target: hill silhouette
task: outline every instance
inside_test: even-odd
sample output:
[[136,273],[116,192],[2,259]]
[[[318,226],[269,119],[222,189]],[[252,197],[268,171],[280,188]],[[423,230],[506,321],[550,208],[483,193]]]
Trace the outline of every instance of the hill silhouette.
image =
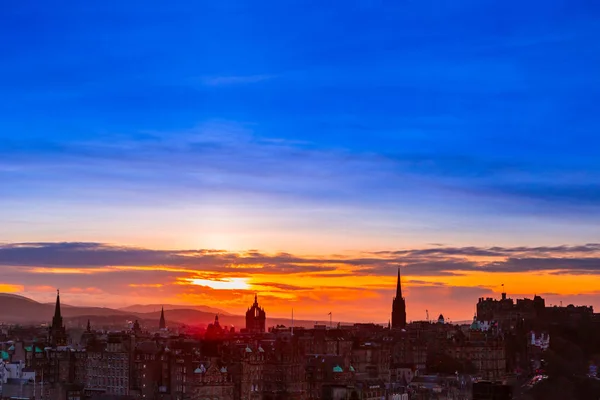
[[[84,324],[89,318],[93,324],[124,324],[128,321],[137,320],[143,321],[147,327],[158,326],[160,315],[160,308],[154,304],[147,306],[158,311],[146,312],[134,312],[135,309],[144,310],[146,306],[131,306],[124,309],[115,309],[100,307],[80,307],[66,304],[61,310],[62,315],[68,325],[77,325]],[[54,313],[54,304],[41,303],[19,295],[0,293],[0,323],[19,324],[36,324],[49,323]],[[168,325],[174,326],[183,324],[193,326],[206,326],[213,322],[217,313],[212,311],[205,311],[189,308],[171,309],[165,308],[165,315]],[[218,313],[220,324],[225,327],[234,327],[237,331],[245,326],[245,316],[222,313]],[[291,320],[286,318],[271,318],[267,317],[267,327],[279,325],[291,326]],[[293,324],[297,327],[304,327],[309,328],[314,326],[315,321],[295,320]],[[329,324],[329,322],[319,321],[320,324]],[[131,310],[125,310],[132,307],[136,307]],[[213,309],[219,311],[223,310]]]
[[195,310],[214,314],[225,315],[232,315],[232,314],[220,309],[208,306],[200,305],[197,306],[189,305],[157,304],[148,304],[146,305],[138,304],[128,306],[126,307],[118,308],[118,310],[131,313],[148,313],[160,311],[163,307],[165,311],[172,310],[184,309]]
[[[0,308],[0,322],[24,324],[30,323],[34,324],[41,323],[45,323],[51,321],[54,311],[54,304],[48,304],[40,303],[26,297],[10,294],[0,293],[0,301],[2,305]],[[96,307],[84,307],[68,306],[66,305],[60,309],[62,314],[65,318],[87,315],[105,316],[112,315],[125,315],[125,312],[108,308]]]

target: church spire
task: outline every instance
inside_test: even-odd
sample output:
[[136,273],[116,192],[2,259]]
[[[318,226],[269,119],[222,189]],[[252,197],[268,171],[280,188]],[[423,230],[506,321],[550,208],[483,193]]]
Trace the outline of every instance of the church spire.
[[56,320],[58,320],[62,318],[61,315],[60,300],[60,296],[59,289],[57,289],[57,293],[54,318]]
[[405,300],[402,296],[401,278],[400,269],[399,267],[398,270],[396,294],[393,300],[392,306],[391,325],[392,329],[404,329],[406,326],[406,307]]
[[164,313],[164,307],[165,306],[161,307],[161,312],[159,324],[159,329],[166,329],[166,323]]
[[90,333],[91,331],[91,327],[90,320],[88,319],[86,328],[86,332]]
[[57,288],[57,295],[55,308],[55,312],[53,317],[51,326],[49,328],[49,339],[51,346],[63,346],[67,344],[67,337],[65,328],[63,324],[63,319],[61,314],[60,301],[60,294]]
[[400,268],[398,268],[397,286],[396,293],[396,298],[400,299],[402,298],[402,294],[401,279]]

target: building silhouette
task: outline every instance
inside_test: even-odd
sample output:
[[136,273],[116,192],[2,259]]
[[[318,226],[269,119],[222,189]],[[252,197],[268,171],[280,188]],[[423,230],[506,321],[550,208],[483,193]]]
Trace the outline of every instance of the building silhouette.
[[398,269],[398,273],[396,295],[393,300],[392,309],[391,321],[391,325],[392,329],[405,329],[406,325],[406,307],[405,300],[402,296],[400,269]]
[[251,308],[248,309],[246,313],[246,331],[250,333],[261,333],[265,332],[266,320],[266,315],[265,310],[258,305],[257,296],[256,294],[254,303]]
[[164,307],[161,307],[161,312],[159,324],[159,329],[161,330],[165,330],[166,328],[166,323],[164,313]]
[[63,319],[61,314],[60,299],[60,295],[57,289],[57,296],[56,300],[55,311],[49,331],[49,343],[54,347],[67,345],[67,341],[68,337],[66,333],[66,330],[63,324]]

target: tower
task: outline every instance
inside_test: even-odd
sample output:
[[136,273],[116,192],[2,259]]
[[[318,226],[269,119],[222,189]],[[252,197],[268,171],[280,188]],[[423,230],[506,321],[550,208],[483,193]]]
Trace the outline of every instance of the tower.
[[141,327],[138,320],[135,320],[134,324],[133,325],[133,329],[134,333],[140,333],[141,331]]
[[52,347],[61,346],[65,346],[67,343],[67,336],[65,328],[63,324],[63,319],[61,313],[60,301],[60,297],[59,290],[57,290],[57,296],[56,300],[55,311],[49,331],[49,342]]
[[400,268],[398,268],[398,273],[396,295],[393,300],[392,309],[391,322],[392,320],[392,329],[404,329],[406,326],[406,307],[405,300],[402,296],[402,294]]
[[266,314],[265,310],[258,305],[257,296],[255,293],[255,300],[251,308],[248,309],[246,313],[246,330],[251,333],[261,333],[265,332],[266,320]]
[[164,330],[166,329],[166,323],[164,313],[164,307],[161,307],[161,312],[159,324],[159,329]]

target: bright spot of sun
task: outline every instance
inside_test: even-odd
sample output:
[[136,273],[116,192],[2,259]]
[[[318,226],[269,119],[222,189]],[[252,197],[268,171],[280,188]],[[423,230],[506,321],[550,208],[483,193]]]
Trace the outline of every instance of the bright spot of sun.
[[194,278],[190,278],[189,280],[192,284],[196,285],[209,287],[214,289],[227,290],[240,290],[249,289],[248,278],[225,278],[218,280],[213,280]]

